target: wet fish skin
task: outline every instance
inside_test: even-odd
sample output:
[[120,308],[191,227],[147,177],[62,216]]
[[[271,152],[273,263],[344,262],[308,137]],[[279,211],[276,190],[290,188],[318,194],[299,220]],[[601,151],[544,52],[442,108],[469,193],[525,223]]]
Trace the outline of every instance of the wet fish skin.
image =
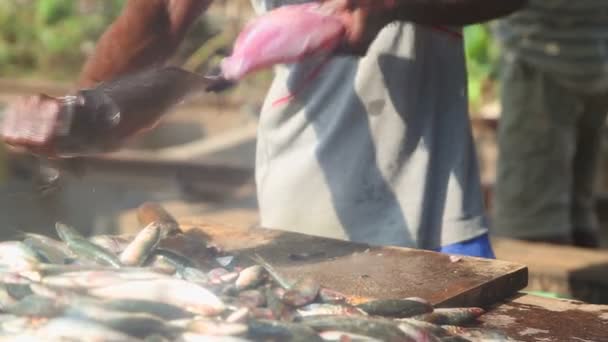
[[211,270],[207,273],[207,276],[211,284],[221,284],[225,282],[222,278],[222,277],[231,273],[233,273],[224,268],[219,267]]
[[91,242],[82,236],[81,234],[71,227],[61,223],[56,223],[56,230],[59,236],[76,255],[83,258],[92,260],[98,263],[115,267],[119,269],[122,265],[119,259],[113,254],[107,250]]
[[208,320],[202,319],[197,319],[199,320],[194,320],[188,323],[186,326],[187,331],[189,332],[206,335],[221,336],[242,336],[248,333],[248,327],[246,324],[236,323],[232,323]]
[[323,316],[321,317],[304,317],[301,322],[315,330],[320,331],[335,330],[348,332],[368,336],[388,342],[418,342],[406,334],[395,323],[388,319],[384,319],[365,317]]
[[64,243],[43,235],[28,233],[24,233],[25,237],[23,243],[27,245],[38,253],[43,255],[50,263],[59,264],[65,264],[67,261],[76,257],[74,254]]
[[33,321],[34,319],[30,317],[23,317],[12,315],[3,315],[3,319],[0,322],[0,332],[7,334],[17,334],[27,330],[32,329],[35,325]]
[[41,260],[38,254],[27,245],[20,241],[5,241],[0,243],[0,265],[5,267],[10,270],[16,271],[34,270],[43,260]]
[[61,275],[76,272],[111,272],[125,274],[152,272],[165,275],[172,275],[166,269],[154,267],[124,267],[118,268],[110,266],[98,265],[62,265],[42,264],[37,267],[36,271],[40,276],[44,277],[56,275]]
[[15,299],[20,300],[28,296],[33,294],[32,290],[29,284],[19,283],[4,283],[5,288],[7,292],[11,297]]
[[226,317],[225,321],[229,323],[243,323],[249,318],[250,314],[250,309],[245,307],[237,310],[231,313],[231,314]]
[[405,323],[419,327],[427,330],[437,337],[444,337],[451,336],[451,332],[444,326],[442,326],[435,324],[410,318],[406,318],[402,319],[399,319],[396,321]]
[[219,280],[223,283],[231,283],[235,282],[238,278],[239,277],[239,273],[235,272],[229,272],[219,277]]
[[25,297],[10,307],[7,307],[5,311],[11,314],[22,316],[45,317],[55,317],[60,315],[66,310],[66,305],[51,298],[41,296],[33,294]]
[[88,320],[137,338],[143,338],[151,334],[160,334],[164,336],[169,336],[178,332],[177,330],[165,324],[163,320],[153,315],[142,313],[129,313],[101,308],[94,305],[84,305],[83,304],[70,306],[64,313],[64,317]]
[[417,341],[436,342],[440,342],[440,338],[433,334],[432,331],[426,328],[406,322],[399,322],[398,326],[406,335],[410,337],[414,340]]
[[315,279],[311,277],[304,277],[297,282],[289,289],[285,292],[281,298],[282,301],[287,304],[294,307],[299,307],[304,306],[313,302],[317,298],[320,288],[320,283]]
[[265,279],[266,271],[261,265],[253,265],[241,271],[235,283],[237,291],[242,291],[247,289],[256,287],[262,283]]
[[119,283],[137,280],[156,280],[170,278],[167,275],[159,273],[141,270],[139,271],[130,273],[124,272],[100,271],[87,271],[66,273],[58,275],[45,277],[40,281],[44,285],[69,289],[88,289],[114,285]]
[[343,316],[353,316],[368,315],[365,312],[353,306],[343,304],[339,305],[333,304],[322,304],[314,303],[302,307],[296,310],[298,318],[310,316],[324,316],[322,315],[334,316],[338,315]]
[[304,325],[277,321],[259,320],[249,320],[249,332],[248,337],[258,340],[258,339],[279,341],[306,342],[321,342],[324,340],[312,329]]
[[288,289],[292,287],[292,282],[291,282],[279,274],[277,270],[261,256],[257,254],[255,254],[249,257],[259,265],[265,268],[268,273],[273,278],[276,283],[284,289]]
[[429,313],[433,311],[433,307],[429,302],[415,298],[406,298],[404,299],[389,299],[375,300],[357,305],[358,308],[366,312],[370,315],[375,315],[387,317],[400,317],[398,318],[409,317]]
[[325,341],[332,342],[341,342],[345,341],[354,342],[382,342],[382,340],[363,335],[357,334],[341,331],[334,331],[331,330],[327,331],[319,332],[319,336]]
[[177,306],[159,302],[143,300],[122,299],[118,300],[109,300],[100,302],[99,305],[101,308],[129,313],[143,313],[155,316],[165,320],[172,320],[190,318],[194,317],[194,314]]
[[[450,334],[457,335],[464,332],[464,328],[460,326],[450,325],[441,325],[442,328]],[[419,322],[423,322],[426,323],[428,322],[421,321]],[[429,324],[434,324],[432,323],[427,323]]]
[[211,316],[219,314],[225,310],[225,304],[214,294],[204,287],[178,279],[168,278],[166,279],[130,281],[110,286],[91,289],[88,294],[102,298],[113,299],[149,300],[161,302],[172,305],[180,306],[188,310],[203,316]]
[[468,308],[440,308],[436,309],[432,312],[425,314],[414,316],[411,318],[423,321],[440,325],[450,325],[459,326],[473,322],[486,311],[481,308],[472,307]]
[[199,268],[195,262],[189,258],[176,251],[169,249],[157,247],[150,255],[150,258],[153,258],[157,256],[162,256],[165,260],[173,265],[177,269],[177,273],[187,267],[192,268]]
[[272,310],[268,308],[253,308],[251,309],[250,310],[250,316],[253,318],[259,319],[272,320],[277,319]]
[[[145,266],[154,268],[163,269],[165,273],[175,275],[179,275],[178,269],[175,264],[171,262],[164,257],[159,255],[153,255],[148,258],[145,262]],[[182,280],[186,278],[180,276]]]
[[[445,337],[440,338],[440,339],[441,342],[471,342],[473,341],[465,338],[466,337],[458,336],[447,336]],[[488,342],[490,342],[489,340]]]
[[159,224],[155,222],[153,222],[140,231],[133,240],[124,250],[120,255],[119,259],[122,264],[126,266],[138,266],[142,265],[153,250],[157,246],[161,239],[161,228]]
[[196,268],[189,267],[185,267],[178,272],[181,278],[188,281],[198,284],[202,285],[204,284],[208,284],[210,280],[206,273]]
[[171,340],[161,335],[154,334],[146,336],[143,340],[145,342],[171,342]]
[[100,324],[86,320],[62,317],[51,320],[36,330],[33,334],[38,337],[38,341],[70,341],[97,342],[101,341],[106,342],[136,342],[140,340],[118,331],[112,329]]
[[18,301],[10,295],[4,284],[0,284],[0,311],[6,311],[7,307],[9,307],[15,305]]
[[243,291],[238,294],[238,303],[246,307],[251,308],[261,307],[266,305],[266,295],[262,291],[258,290],[246,290],[248,291]]
[[124,237],[119,236],[107,235],[98,235],[89,238],[89,241],[107,250],[116,255],[119,255],[130,243],[132,239],[128,239]]
[[286,322],[290,322],[294,320],[296,315],[294,310],[283,302],[280,295],[278,295],[279,289],[275,289],[268,287],[265,292],[266,296],[266,300],[267,306],[271,311],[275,319],[278,319]]

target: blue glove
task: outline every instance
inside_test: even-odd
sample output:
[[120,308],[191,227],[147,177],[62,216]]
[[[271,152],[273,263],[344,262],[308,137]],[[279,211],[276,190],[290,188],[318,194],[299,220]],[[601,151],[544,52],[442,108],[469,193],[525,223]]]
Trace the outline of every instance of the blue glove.
[[439,249],[439,252],[449,254],[453,254],[485,258],[491,259],[495,259],[495,255],[493,250],[487,233],[479,237],[466,241],[446,246]]

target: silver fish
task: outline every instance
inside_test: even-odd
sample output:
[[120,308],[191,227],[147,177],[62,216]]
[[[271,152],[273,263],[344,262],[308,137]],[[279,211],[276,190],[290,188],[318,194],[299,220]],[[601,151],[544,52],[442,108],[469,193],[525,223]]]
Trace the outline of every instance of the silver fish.
[[55,317],[61,315],[66,308],[66,305],[51,298],[36,295],[33,294],[25,297],[10,307],[6,308],[6,312],[16,315],[21,316],[46,317]]
[[89,237],[89,241],[107,250],[116,255],[119,255],[130,243],[132,239],[129,239],[124,237],[108,235],[98,235],[90,238]]
[[113,254],[107,250],[93,243],[86,239],[77,231],[71,227],[61,223],[56,223],[56,229],[59,236],[76,255],[83,258],[92,260],[101,264],[116,267],[118,268],[122,266],[120,260]]
[[277,321],[255,320],[251,320],[249,323],[249,332],[248,337],[258,340],[267,340],[312,342],[322,342],[323,340],[314,330],[309,327],[304,325]]
[[53,276],[44,277],[41,282],[43,285],[66,288],[81,288],[85,289],[90,288],[95,288],[114,285],[118,283],[139,280],[154,280],[170,278],[169,276],[159,273],[140,270],[133,273],[105,271],[87,271],[66,273]]
[[297,282],[286,291],[281,298],[282,301],[291,306],[296,307],[300,307],[312,303],[317,297],[319,293],[320,287],[320,283],[314,279],[310,277],[304,277]]
[[128,266],[141,266],[149,255],[158,244],[161,238],[161,229],[158,223],[152,222],[138,233],[131,243],[128,245],[120,255],[119,259],[122,264]]
[[264,268],[260,265],[256,265],[243,269],[239,274],[235,284],[238,291],[241,291],[246,289],[255,287],[261,284],[265,279],[266,272]]
[[100,298],[113,299],[151,300],[182,307],[188,310],[203,316],[211,316],[219,314],[225,310],[225,305],[215,294],[203,287],[180,279],[174,279],[168,278],[166,279],[127,281],[119,284],[91,289],[89,293]]
[[346,332],[342,331],[329,330],[318,333],[323,340],[333,342],[351,341],[352,342],[382,342],[382,340],[363,335]]
[[228,323],[242,323],[246,321],[249,318],[250,314],[250,309],[245,307],[237,310],[233,312],[228,316],[226,317],[225,321]]
[[85,320],[72,318],[56,318],[45,324],[33,332],[38,341],[61,341],[104,342],[135,342],[140,340],[123,333],[107,327],[101,324]]
[[72,259],[76,259],[76,255],[63,243],[54,239],[41,235],[37,234],[25,233],[26,238],[22,241],[27,245],[38,253],[43,255],[49,262],[56,264],[63,264]]
[[315,303],[304,306],[296,310],[299,317],[331,315],[351,316],[368,315],[364,311],[356,307],[348,305],[343,304],[339,305],[333,304],[319,304]]
[[42,262],[36,252],[22,242],[18,241],[7,241],[5,242],[0,242],[0,266],[6,267],[8,270],[17,271],[33,270]]
[[190,332],[199,334],[221,336],[240,336],[245,335],[248,331],[247,325],[238,323],[230,323],[211,320],[199,319],[198,320],[194,320],[188,323],[186,326],[187,331]]
[[107,300],[99,302],[97,305],[102,308],[110,310],[114,310],[129,313],[143,313],[152,315],[160,318],[164,320],[172,320],[188,318],[192,318],[194,314],[177,306],[159,302],[143,300],[119,299],[121,300]]
[[83,319],[101,324],[116,331],[122,332],[134,337],[142,338],[150,334],[166,334],[177,333],[170,326],[165,324],[163,320],[153,315],[142,313],[127,313],[98,307],[94,305],[84,305],[80,304],[69,307],[64,313],[65,317],[72,318]]

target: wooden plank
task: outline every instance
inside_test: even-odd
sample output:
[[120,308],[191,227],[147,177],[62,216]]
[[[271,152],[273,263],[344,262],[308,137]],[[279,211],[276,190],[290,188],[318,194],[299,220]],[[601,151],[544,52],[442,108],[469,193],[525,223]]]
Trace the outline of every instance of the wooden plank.
[[536,243],[500,238],[493,238],[492,243],[496,253],[500,259],[528,265],[530,273],[528,290],[554,292],[588,302],[599,304],[608,304],[608,253],[603,250],[594,250],[541,243]]
[[[246,256],[256,253],[266,258],[281,272],[289,277],[313,276],[325,286],[347,294],[355,301],[373,298],[399,298],[415,296],[422,297],[439,306],[486,306],[513,295],[527,285],[527,268],[523,265],[501,261],[466,257],[456,261],[443,254],[406,248],[378,247],[281,231],[264,229],[246,229],[207,224],[193,220],[182,220],[182,225],[188,236],[207,239],[240,258],[242,262],[251,262]],[[176,242],[184,253],[197,257],[201,245],[193,237]],[[289,256],[307,254],[314,256],[304,261],[295,261]]]
[[563,341],[574,341],[591,342],[608,341],[608,306],[587,304],[575,301],[552,299],[529,295],[520,295],[512,299],[498,304],[481,318],[483,328],[496,329],[506,334],[514,341],[530,342]]

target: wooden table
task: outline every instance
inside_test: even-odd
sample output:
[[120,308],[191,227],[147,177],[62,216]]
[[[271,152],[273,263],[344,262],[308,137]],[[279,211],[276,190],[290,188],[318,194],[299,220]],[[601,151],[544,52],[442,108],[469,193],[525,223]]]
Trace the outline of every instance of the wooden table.
[[[205,223],[195,219],[181,221],[187,238],[176,241],[184,253],[196,258],[206,258],[200,247],[200,238],[216,244],[245,263],[248,255],[255,253],[267,258],[280,272],[289,277],[308,275],[316,277],[325,286],[345,293],[354,299],[385,298],[416,296],[427,298],[437,306],[483,306],[489,311],[481,318],[481,327],[500,330],[516,341],[608,341],[608,306],[592,305],[579,302],[543,298],[518,292],[527,285],[527,268],[522,265],[503,261],[468,258],[459,259],[438,253],[402,248],[376,247],[273,230],[259,229],[244,229]],[[305,260],[293,260],[290,256],[299,255],[307,252],[310,257]]]
[[602,305],[592,305],[570,300],[552,299],[531,295],[519,294],[519,295],[496,304],[490,308],[489,312],[482,316],[482,327],[500,330],[516,341],[533,342],[573,341],[584,342],[588,341],[599,342],[608,341],[608,306]]

